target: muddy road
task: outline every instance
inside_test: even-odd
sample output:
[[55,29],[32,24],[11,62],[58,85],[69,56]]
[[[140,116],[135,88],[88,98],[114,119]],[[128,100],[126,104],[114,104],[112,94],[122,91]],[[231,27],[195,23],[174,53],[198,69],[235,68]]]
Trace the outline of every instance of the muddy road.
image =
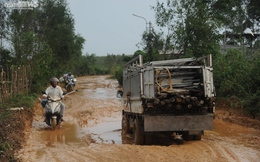
[[146,146],[140,146],[134,145],[132,137],[121,137],[121,106],[120,99],[116,98],[116,89],[117,83],[115,80],[107,79],[107,76],[91,76],[87,77],[82,77],[78,78],[78,91],[67,96],[64,102],[67,107],[64,118],[66,122],[62,123],[61,128],[53,131],[43,122],[42,109],[39,104],[35,108],[35,115],[32,127],[27,133],[28,139],[24,147],[17,153],[17,157],[26,162],[44,162],[85,161],[104,162],[111,161],[131,161],[135,162],[152,161],[156,162],[161,161],[165,162],[180,161],[203,161],[207,162],[212,161],[228,161],[255,162],[260,160],[260,131],[255,129],[241,126],[225,122],[219,119],[215,119],[214,124],[214,130],[210,131],[206,131],[201,141],[186,141],[181,146],[163,137],[158,137],[154,145]]

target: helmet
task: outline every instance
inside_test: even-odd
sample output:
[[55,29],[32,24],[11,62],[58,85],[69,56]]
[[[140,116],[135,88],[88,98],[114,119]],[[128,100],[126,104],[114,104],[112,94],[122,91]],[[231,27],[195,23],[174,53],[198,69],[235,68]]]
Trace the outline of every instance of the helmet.
[[71,73],[71,72],[69,72],[68,74],[70,77]]
[[59,81],[56,77],[52,77],[50,80],[50,84],[53,85],[54,81],[55,82],[59,83]]

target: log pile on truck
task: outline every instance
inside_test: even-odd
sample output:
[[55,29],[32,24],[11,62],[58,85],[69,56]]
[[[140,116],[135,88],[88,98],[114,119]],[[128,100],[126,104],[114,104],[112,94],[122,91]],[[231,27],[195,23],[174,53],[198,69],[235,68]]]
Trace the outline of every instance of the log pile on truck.
[[212,59],[211,55],[199,58],[190,58],[167,60],[149,62],[144,64],[141,55],[126,64],[124,67],[123,72],[122,119],[122,130],[123,134],[134,133],[134,138],[135,144],[148,144],[151,139],[151,135],[157,132],[162,132],[178,134],[185,138],[191,138],[200,140],[204,130],[209,130],[213,128],[213,123],[215,104],[215,92],[213,82],[213,76]]

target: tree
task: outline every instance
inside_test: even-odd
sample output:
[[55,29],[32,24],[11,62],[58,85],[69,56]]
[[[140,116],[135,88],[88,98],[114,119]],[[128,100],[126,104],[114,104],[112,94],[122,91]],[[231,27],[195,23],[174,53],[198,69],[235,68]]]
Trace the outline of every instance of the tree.
[[85,54],[87,55],[84,55],[80,57],[78,62],[77,63],[75,71],[76,76],[77,75],[96,75],[96,69],[95,65],[96,63],[97,58],[96,60],[96,55],[94,54],[88,55],[90,54]]
[[105,65],[107,68],[110,74],[114,75],[117,68],[119,66],[122,64],[121,59],[122,58],[118,55],[112,54],[107,54],[107,56],[105,62],[106,65]]
[[246,96],[252,95],[253,92],[254,94],[254,89],[251,88],[253,84],[254,86],[253,75],[250,74],[253,68],[254,64],[255,63],[250,60],[238,50],[229,50],[226,55],[221,54],[217,55],[214,59],[214,77],[215,85],[217,92],[220,96],[227,97],[234,95],[242,98]]
[[78,35],[74,35],[74,41],[73,50],[73,54],[70,60],[71,60],[71,63],[66,64],[70,67],[67,67],[72,70],[70,71],[74,71],[75,74],[76,72],[76,67],[78,66],[78,62],[81,60],[82,54],[83,45],[85,41],[85,40],[82,36]]
[[134,56],[133,54],[132,59],[140,55],[144,56],[145,54],[146,53],[141,50],[137,50],[136,52],[135,50]]
[[[82,51],[84,40],[80,35],[76,35],[74,29],[74,20],[68,8],[65,0],[39,0],[40,7],[30,10],[13,10],[5,17],[5,24],[7,24],[11,45],[8,55],[12,58],[12,63],[15,65],[28,65],[35,70],[32,71],[32,83],[37,86],[42,85],[44,87],[43,80],[47,83],[50,77],[54,76],[58,77],[68,71],[75,72],[82,55]],[[32,89],[36,91],[36,88]]]
[[260,1],[258,0],[250,0],[248,6],[248,12],[249,18],[250,18],[257,21],[259,24],[260,22]]
[[[42,11],[40,17],[42,17],[44,21],[40,23],[43,23],[45,36],[46,40],[50,46],[53,52],[53,60],[52,65],[51,63],[52,68],[56,68],[58,63],[60,68],[56,70],[59,74],[69,70],[74,64],[77,60],[76,59],[74,63],[74,58],[82,54],[78,52],[81,46],[80,44],[84,43],[84,39],[79,36],[75,36],[74,27],[74,20],[69,10],[68,9],[67,4],[65,0],[49,0],[45,1],[42,1],[43,6],[42,7]],[[79,44],[74,45],[78,42]]]
[[210,3],[206,1],[200,0],[192,1],[194,0],[167,0],[166,4],[158,2],[154,9],[156,13],[156,22],[159,27],[165,27],[168,29],[168,33],[166,37],[166,41],[168,46],[171,44],[171,48],[183,51],[185,55],[199,57],[210,53],[213,54],[217,53],[218,45],[218,40],[217,25],[214,21],[214,19],[210,13]]
[[220,27],[224,28],[224,30],[230,30],[235,33],[243,33],[243,32],[247,27],[251,27],[253,26],[253,22],[252,19],[250,19],[247,13],[248,1],[244,0],[230,0],[226,1],[222,0],[216,0],[211,3],[211,14],[215,17],[215,21],[219,23]]
[[144,62],[160,60],[161,58],[160,54],[159,56],[159,51],[163,49],[163,44],[164,46],[162,35],[163,34],[155,32],[155,31],[152,27],[149,32],[144,32],[142,39],[143,40],[144,50],[145,51],[144,58]]

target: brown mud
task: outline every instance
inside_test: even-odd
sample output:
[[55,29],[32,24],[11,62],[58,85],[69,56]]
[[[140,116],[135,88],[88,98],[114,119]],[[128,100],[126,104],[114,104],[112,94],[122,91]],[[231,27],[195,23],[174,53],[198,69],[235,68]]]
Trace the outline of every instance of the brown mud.
[[222,104],[217,105],[216,119],[214,121],[214,129],[210,131],[206,131],[201,141],[185,141],[184,144],[179,145],[163,136],[156,138],[157,141],[152,145],[140,146],[133,144],[133,139],[131,136],[121,137],[121,106],[120,99],[116,98],[117,82],[111,79],[107,79],[108,76],[88,76],[78,78],[77,91],[65,97],[64,103],[67,106],[64,118],[66,122],[62,123],[60,129],[52,130],[43,122],[42,109],[39,103],[35,108],[35,114],[31,128],[25,129],[25,134],[28,134],[28,138],[22,149],[17,152],[16,156],[20,161],[29,162],[42,161],[40,162],[86,161],[105,161],[135,161],[133,162],[150,161],[154,162],[161,161],[168,162],[177,161],[203,161],[207,162],[212,161],[244,161],[257,162],[260,158],[260,138],[259,121],[247,118],[242,119],[230,110],[222,109]]

